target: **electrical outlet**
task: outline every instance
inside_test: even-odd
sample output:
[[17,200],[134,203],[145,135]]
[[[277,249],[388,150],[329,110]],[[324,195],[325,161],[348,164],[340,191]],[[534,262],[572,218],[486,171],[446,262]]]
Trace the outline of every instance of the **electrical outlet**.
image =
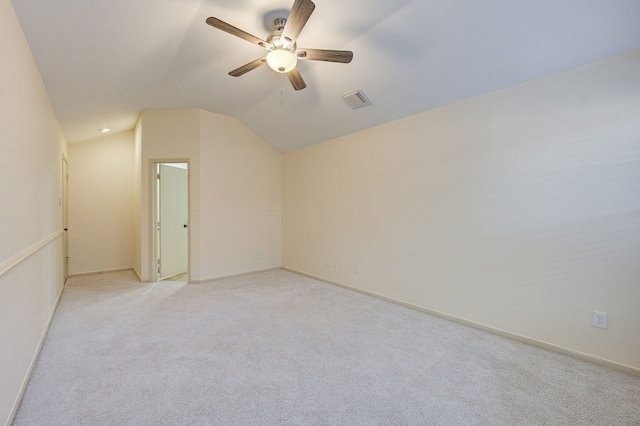
[[328,258],[326,260],[326,267],[331,267],[331,260],[332,259]]
[[593,319],[592,323],[593,327],[601,328],[604,329],[608,329],[608,314],[604,312],[594,311],[593,312]]
[[355,264],[355,269],[354,267],[355,273],[360,273],[360,264]]
[[224,255],[224,263],[229,263],[229,257],[228,255]]

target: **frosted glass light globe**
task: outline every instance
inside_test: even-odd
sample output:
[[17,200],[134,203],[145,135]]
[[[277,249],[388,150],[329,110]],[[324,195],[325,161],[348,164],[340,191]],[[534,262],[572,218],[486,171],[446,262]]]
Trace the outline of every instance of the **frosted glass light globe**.
[[295,67],[297,63],[297,58],[295,54],[287,50],[278,49],[272,51],[267,54],[266,59],[267,63],[271,69],[277,72],[282,73],[287,73]]

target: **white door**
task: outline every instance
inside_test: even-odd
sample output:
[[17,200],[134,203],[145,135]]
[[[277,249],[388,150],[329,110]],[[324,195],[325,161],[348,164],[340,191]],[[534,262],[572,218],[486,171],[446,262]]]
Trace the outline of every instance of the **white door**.
[[166,164],[159,164],[159,279],[167,278],[187,272],[188,263],[188,188],[187,169]]

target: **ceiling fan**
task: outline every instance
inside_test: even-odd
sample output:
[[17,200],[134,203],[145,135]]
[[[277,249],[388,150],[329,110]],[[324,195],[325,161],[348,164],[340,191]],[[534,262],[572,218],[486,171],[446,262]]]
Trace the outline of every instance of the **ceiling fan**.
[[298,60],[311,60],[344,63],[350,63],[353,57],[353,52],[347,51],[297,48],[296,40],[315,8],[315,4],[310,0],[295,0],[288,19],[279,18],[274,21],[275,31],[271,32],[265,41],[214,17],[208,17],[206,23],[216,28],[241,38],[269,50],[265,57],[257,59],[229,72],[230,76],[238,77],[266,63],[275,71],[286,74],[295,90],[305,89],[306,85],[296,66]]

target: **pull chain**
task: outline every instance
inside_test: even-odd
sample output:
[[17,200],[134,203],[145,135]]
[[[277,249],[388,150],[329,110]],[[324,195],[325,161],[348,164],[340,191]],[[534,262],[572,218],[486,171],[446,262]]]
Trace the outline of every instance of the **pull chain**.
[[281,78],[281,107],[283,107],[283,75],[285,74],[281,73],[280,72]]

